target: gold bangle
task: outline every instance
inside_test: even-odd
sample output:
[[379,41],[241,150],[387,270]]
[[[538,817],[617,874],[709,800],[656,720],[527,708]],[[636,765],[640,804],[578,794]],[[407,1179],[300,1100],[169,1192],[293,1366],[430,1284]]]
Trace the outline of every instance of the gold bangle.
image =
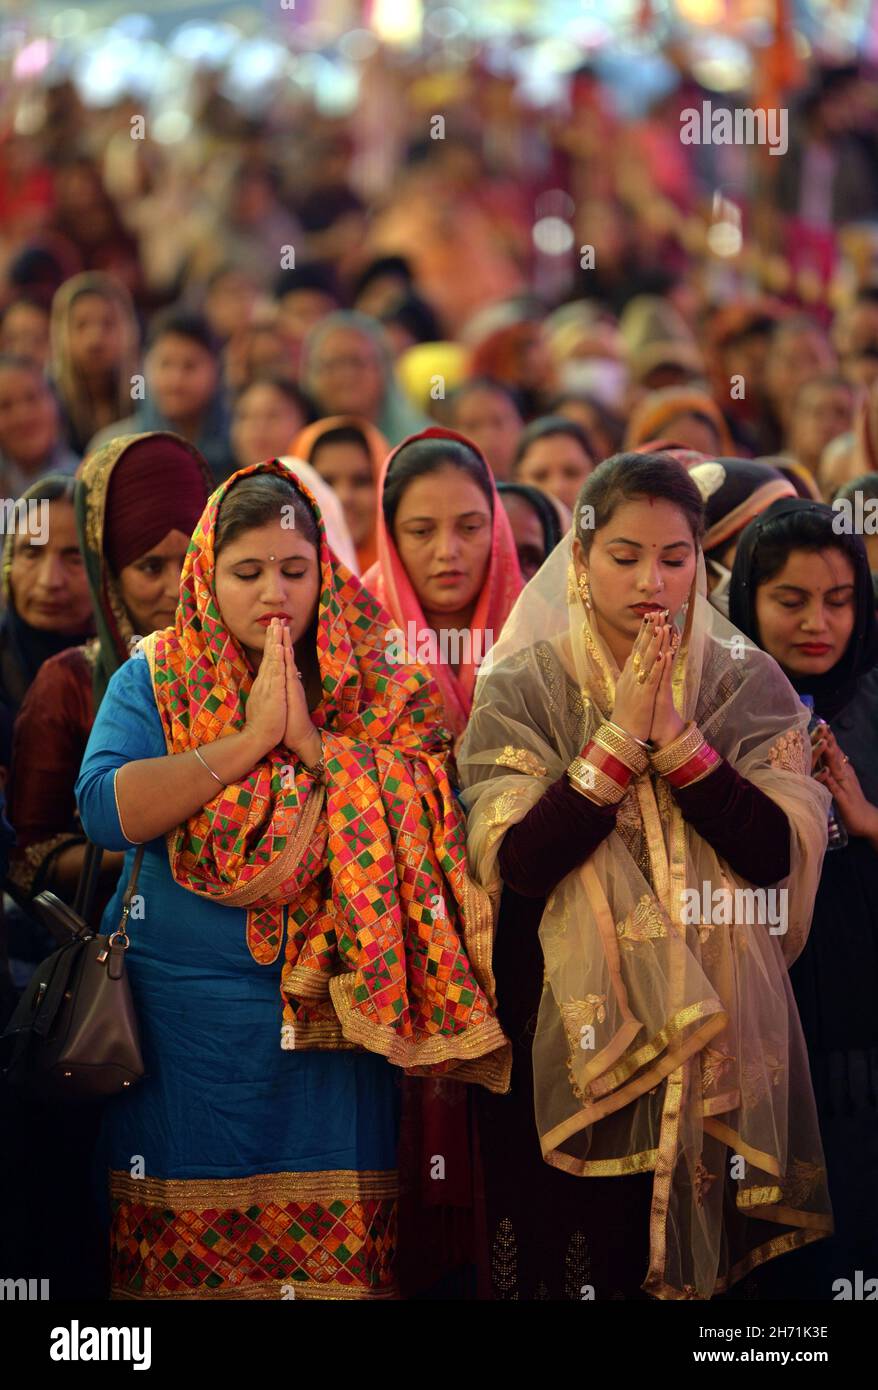
[[697,725],[692,721],[672,742],[663,748],[655,751],[650,758],[651,766],[660,776],[674,771],[688,761],[703,745],[705,741]]
[[604,772],[580,757],[576,757],[567,770],[569,781],[582,793],[598,804],[605,805],[617,804],[624,797],[626,789],[622,787]]
[[649,766],[649,755],[633,738],[605,720],[592,736],[592,740],[621,761],[637,777],[643,775]]

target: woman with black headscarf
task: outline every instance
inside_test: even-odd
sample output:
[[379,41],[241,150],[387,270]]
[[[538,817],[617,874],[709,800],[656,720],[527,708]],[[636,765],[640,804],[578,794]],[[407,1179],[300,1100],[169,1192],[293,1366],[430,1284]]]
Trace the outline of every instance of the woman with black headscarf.
[[565,505],[533,485],[503,481],[497,484],[497,489],[512,528],[523,583],[528,582],[539,569],[569,527],[571,515]]
[[826,853],[808,942],[790,972],[809,1051],[835,1217],[836,1236],[791,1257],[789,1271],[779,1270],[779,1295],[832,1299],[836,1281],[878,1271],[878,838],[878,642],[870,572],[862,538],[834,530],[839,514],[822,503],[796,498],[777,501],[747,526],[739,541],[730,588],[730,620],[777,660],[798,692],[813,699],[815,714],[826,722],[813,733],[815,774],[834,796],[836,814],[847,830],[848,843]]

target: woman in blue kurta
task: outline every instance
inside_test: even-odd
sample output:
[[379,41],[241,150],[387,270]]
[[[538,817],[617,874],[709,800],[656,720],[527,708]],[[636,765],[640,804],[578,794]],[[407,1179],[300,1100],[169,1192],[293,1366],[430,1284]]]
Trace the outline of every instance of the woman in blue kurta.
[[488,921],[466,876],[462,820],[444,770],[448,747],[438,693],[426,670],[387,662],[386,615],[329,551],[314,501],[280,462],[244,469],[215,492],[191,540],[175,627],[151,637],[109,681],[76,785],[80,811],[88,835],[109,848],[127,849],[125,870],[103,926],[116,925],[136,842],[146,845],[130,925],[129,968],[148,1075],[107,1108],[103,1143],[110,1174],[112,1286],[114,1297],[385,1297],[394,1295],[397,1070],[443,1069],[499,1089],[506,1083],[504,1042],[472,960],[483,959]]

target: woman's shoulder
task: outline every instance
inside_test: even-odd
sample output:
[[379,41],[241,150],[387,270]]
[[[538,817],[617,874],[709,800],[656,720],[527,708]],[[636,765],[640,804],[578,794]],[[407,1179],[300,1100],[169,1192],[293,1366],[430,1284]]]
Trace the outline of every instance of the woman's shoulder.
[[91,699],[93,661],[90,651],[91,643],[69,647],[48,658],[41,665],[28,692],[25,702],[42,702],[49,698],[56,702],[65,697],[75,696],[89,703]]

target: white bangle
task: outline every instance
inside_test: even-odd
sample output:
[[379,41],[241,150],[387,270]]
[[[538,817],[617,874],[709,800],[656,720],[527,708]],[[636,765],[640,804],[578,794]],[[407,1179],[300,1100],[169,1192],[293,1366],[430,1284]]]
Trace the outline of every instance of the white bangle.
[[225,789],[227,785],[219,777],[210,767],[197,747],[194,747],[192,751],[194,752],[196,757],[202,765],[222,788]]

